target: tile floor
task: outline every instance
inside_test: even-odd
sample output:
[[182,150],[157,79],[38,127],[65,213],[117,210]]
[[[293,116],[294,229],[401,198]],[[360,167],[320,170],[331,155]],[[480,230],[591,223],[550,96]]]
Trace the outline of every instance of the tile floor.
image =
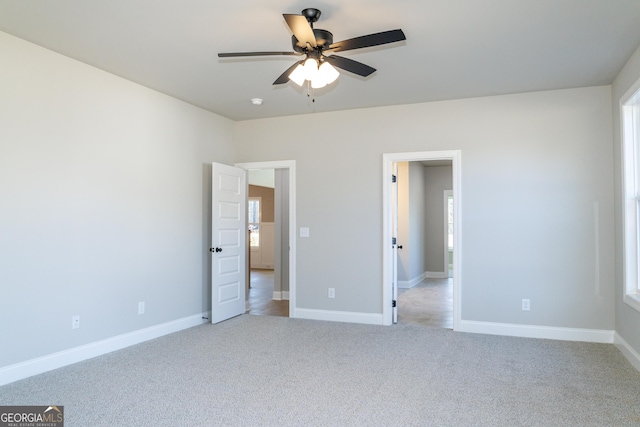
[[410,289],[398,289],[398,323],[416,324],[426,326],[453,329],[453,281],[450,277],[449,279],[426,279]]

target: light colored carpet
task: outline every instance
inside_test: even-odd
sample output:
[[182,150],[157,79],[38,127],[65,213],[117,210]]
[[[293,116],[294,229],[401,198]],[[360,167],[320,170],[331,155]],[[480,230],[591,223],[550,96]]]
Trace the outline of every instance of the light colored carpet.
[[0,405],[65,405],[66,426],[353,426],[613,426],[640,425],[640,375],[612,345],[467,334],[413,325],[374,326],[313,321],[277,317],[244,315],[216,325],[202,325],[100,357],[0,387]]

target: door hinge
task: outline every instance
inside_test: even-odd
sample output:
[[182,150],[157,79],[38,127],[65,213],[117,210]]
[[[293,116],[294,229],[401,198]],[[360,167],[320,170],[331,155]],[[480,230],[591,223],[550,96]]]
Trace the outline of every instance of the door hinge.
[[394,308],[398,305],[397,304],[396,300],[392,300],[392,308]]
[[396,183],[397,181],[397,177],[396,175],[392,175],[392,183]]

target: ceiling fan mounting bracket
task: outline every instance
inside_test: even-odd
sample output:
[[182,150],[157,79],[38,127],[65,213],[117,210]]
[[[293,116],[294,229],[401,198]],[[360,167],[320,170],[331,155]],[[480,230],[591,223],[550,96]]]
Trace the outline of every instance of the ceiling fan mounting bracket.
[[321,12],[320,10],[313,8],[307,8],[303,10],[302,9],[301,15],[305,17],[313,29],[313,23],[317,21],[320,18]]

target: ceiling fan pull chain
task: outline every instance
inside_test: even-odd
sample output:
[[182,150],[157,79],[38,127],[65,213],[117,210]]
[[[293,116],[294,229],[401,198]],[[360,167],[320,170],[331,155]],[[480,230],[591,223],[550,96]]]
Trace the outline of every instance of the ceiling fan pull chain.
[[312,97],[312,102],[315,102],[315,91],[313,87],[311,86],[311,82],[307,80],[307,97]]

